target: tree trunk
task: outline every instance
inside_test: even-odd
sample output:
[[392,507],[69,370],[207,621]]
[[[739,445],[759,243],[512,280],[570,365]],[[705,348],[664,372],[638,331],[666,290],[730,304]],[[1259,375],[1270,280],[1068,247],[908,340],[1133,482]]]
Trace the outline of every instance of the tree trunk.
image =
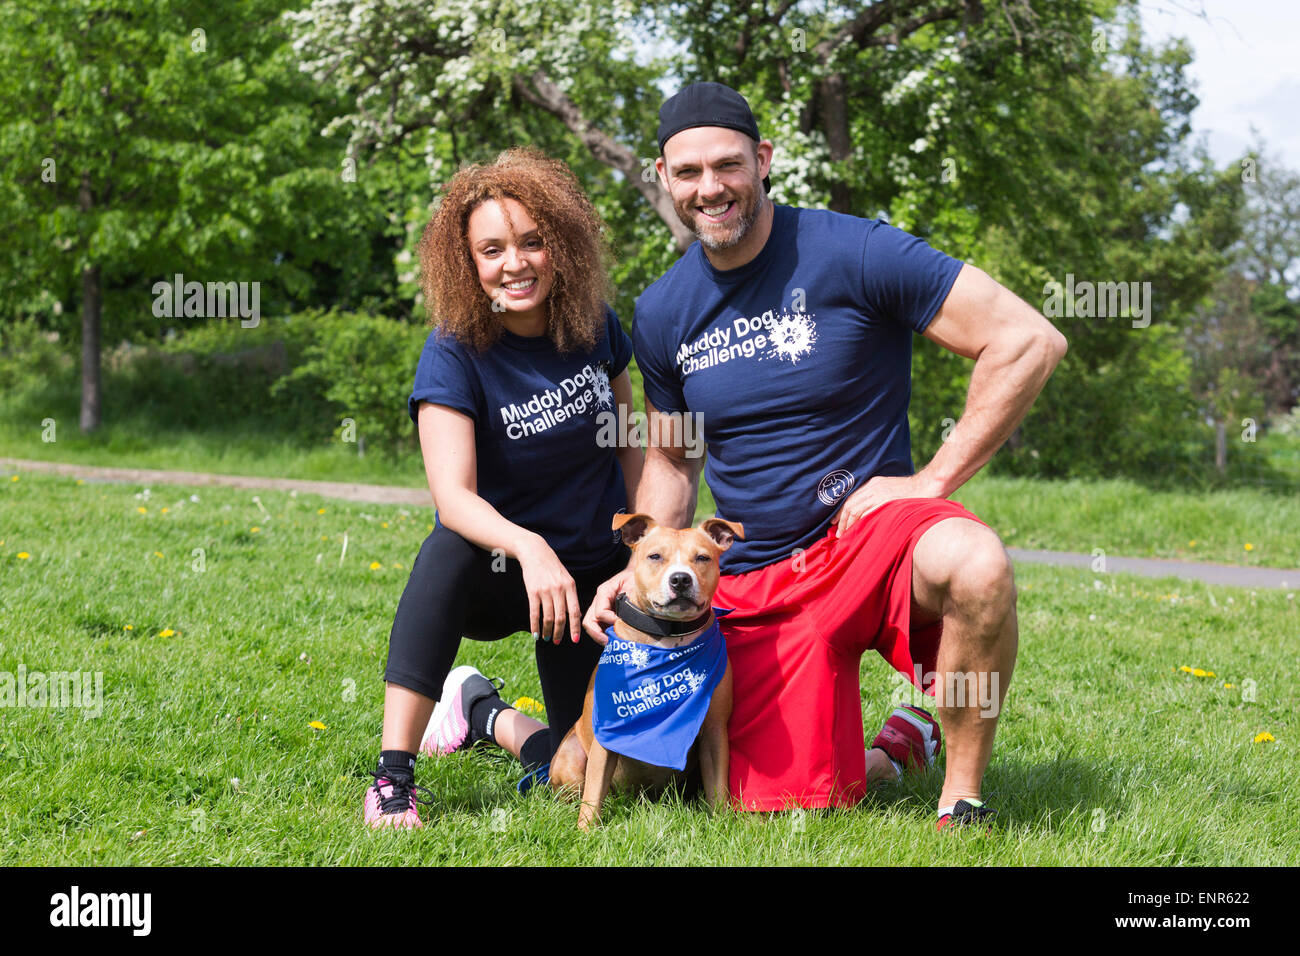
[[1215,466],[1220,478],[1226,475],[1226,425],[1224,421],[1215,421]]
[[[81,432],[87,433],[97,430],[102,420],[101,354],[101,273],[98,264],[84,267],[82,278],[82,373],[80,419]],[[85,216],[89,216],[94,204],[89,175],[83,174],[79,190],[79,209]]]
[[848,168],[853,154],[849,125],[846,86],[844,76],[837,72],[826,77],[819,85],[820,113],[823,130],[826,136],[830,159],[837,165],[835,176],[830,185],[830,197],[829,206],[832,211],[852,215],[858,214],[852,207],[852,187],[849,181],[852,171]]
[[100,341],[101,335],[101,287],[100,266],[85,267],[82,277],[82,372],[80,418],[80,429],[87,434],[97,429],[101,423],[102,417],[101,406],[102,402]]

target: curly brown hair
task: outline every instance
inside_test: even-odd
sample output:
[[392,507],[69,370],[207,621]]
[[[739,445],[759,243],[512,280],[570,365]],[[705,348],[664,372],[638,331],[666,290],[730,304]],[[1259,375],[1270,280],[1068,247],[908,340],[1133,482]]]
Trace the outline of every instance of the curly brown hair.
[[504,326],[502,313],[492,311],[490,299],[481,286],[468,241],[468,220],[473,210],[485,201],[510,198],[520,203],[535,221],[555,276],[547,299],[547,334],[561,353],[591,350],[603,336],[605,303],[609,300],[609,269],[611,258],[605,226],[568,166],[532,147],[518,147],[502,152],[490,166],[475,164],[461,168],[448,183],[442,199],[425,230],[418,247],[423,291],[430,321],[480,353],[497,341]]

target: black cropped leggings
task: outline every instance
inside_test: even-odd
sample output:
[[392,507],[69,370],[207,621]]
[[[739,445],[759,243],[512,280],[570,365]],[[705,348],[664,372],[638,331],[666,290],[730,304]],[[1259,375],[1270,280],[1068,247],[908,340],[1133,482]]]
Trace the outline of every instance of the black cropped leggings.
[[[398,606],[390,638],[389,655],[383,679],[437,700],[456,657],[462,636],[485,641],[497,640],[517,632],[529,630],[529,605],[520,564],[514,559],[496,558],[498,570],[493,571],[494,555],[439,524],[423,543]],[[567,636],[557,645],[546,639],[535,643],[535,657],[551,733],[552,753],[581,714],[588,682],[603,649],[580,628],[580,641],[575,645]],[[603,565],[588,571],[572,572],[583,613],[590,606],[599,585],[626,567],[629,551],[621,544],[613,557]]]

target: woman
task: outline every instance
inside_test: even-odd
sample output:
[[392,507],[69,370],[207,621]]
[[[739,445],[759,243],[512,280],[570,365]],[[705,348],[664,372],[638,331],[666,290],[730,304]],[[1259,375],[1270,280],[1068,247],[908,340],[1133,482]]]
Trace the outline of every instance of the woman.
[[[420,827],[413,774],[417,749],[446,754],[484,740],[511,751],[533,775],[548,763],[556,746],[581,712],[586,686],[602,649],[581,631],[581,616],[600,583],[627,565],[627,550],[611,530],[611,518],[633,498],[642,463],[641,448],[600,439],[602,428],[622,404],[631,412],[630,342],[608,305],[605,248],[600,220],[567,166],[530,149],[513,149],[488,166],[467,166],[453,178],[421,241],[420,256],[426,306],[439,325],[426,342],[409,401],[437,511],[437,526],[421,547],[397,610],[390,639],[381,756],[363,808],[369,826]],[[493,641],[526,628],[530,631],[551,729],[504,704],[493,684],[471,667],[451,668],[462,636]]]

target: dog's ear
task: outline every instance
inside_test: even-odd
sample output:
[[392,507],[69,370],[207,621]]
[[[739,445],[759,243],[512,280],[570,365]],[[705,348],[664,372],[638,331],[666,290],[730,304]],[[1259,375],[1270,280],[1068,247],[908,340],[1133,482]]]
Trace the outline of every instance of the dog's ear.
[[699,528],[707,535],[723,550],[728,549],[736,538],[744,539],[743,524],[732,522],[717,518],[710,518],[700,524]]
[[621,513],[614,516],[612,524],[612,530],[621,530],[623,542],[630,547],[635,546],[656,523],[652,517],[643,513],[625,514]]

